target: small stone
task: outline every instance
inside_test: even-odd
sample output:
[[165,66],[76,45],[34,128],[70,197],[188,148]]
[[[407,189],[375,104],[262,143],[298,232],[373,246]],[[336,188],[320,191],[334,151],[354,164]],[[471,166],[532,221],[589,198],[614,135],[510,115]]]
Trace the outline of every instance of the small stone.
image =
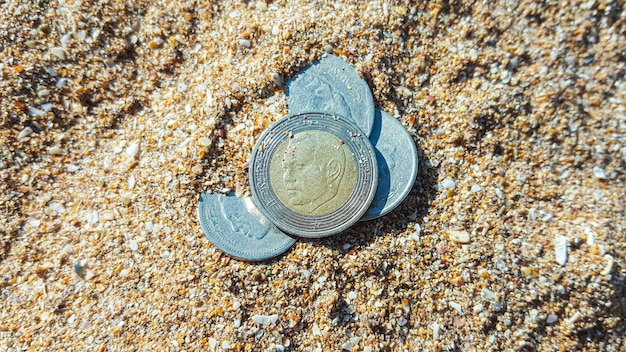
[[136,241],[135,240],[131,240],[129,244],[130,249],[133,251],[137,251],[138,249],[138,245]]
[[251,44],[249,40],[243,39],[239,39],[238,42],[239,45],[246,48],[250,48],[251,46]]
[[462,315],[463,313],[463,311],[461,305],[453,301],[449,301],[449,306],[454,309],[458,312],[458,314]]
[[63,154],[63,150],[59,147],[57,146],[53,146],[49,148],[48,151],[51,155],[59,155]]
[[125,151],[126,155],[130,158],[132,158],[136,156],[139,150],[139,146],[138,143],[131,143],[126,149]]
[[62,60],[65,60],[66,58],[66,53],[67,53],[65,49],[61,47],[52,47],[54,48],[50,48],[50,53]]
[[203,171],[202,165],[198,164],[197,164],[193,166],[191,170],[195,175],[198,175],[202,173]]
[[312,332],[314,336],[322,336],[322,332],[321,331],[316,323],[314,323],[312,327]]
[[547,317],[546,322],[547,324],[551,324],[555,323],[558,319],[557,315],[551,314]]
[[560,235],[555,238],[555,258],[557,263],[561,265],[565,265],[567,263],[568,255],[568,241],[566,237],[561,235]]
[[433,331],[433,339],[436,340],[438,339],[440,332],[440,328],[441,326],[437,323],[433,323],[431,326],[431,327]]
[[227,350],[229,350],[231,346],[230,347],[230,342],[228,341],[223,341],[221,345],[222,349]]
[[203,147],[210,147],[212,143],[211,139],[206,137],[202,137],[198,140],[198,144]]
[[350,291],[348,294],[348,298],[351,300],[353,300],[357,298],[357,293],[354,291]]
[[476,193],[480,192],[482,190],[481,186],[477,185],[472,185],[471,188],[471,192]]
[[33,132],[32,128],[27,126],[21,131],[20,132],[17,137],[19,139],[25,138],[26,137],[33,133]]
[[607,178],[606,171],[602,168],[599,166],[595,166],[592,171],[595,178],[602,180],[606,179]]
[[486,288],[482,288],[481,293],[481,297],[486,300],[490,301],[494,301],[496,297],[496,294],[492,291]]
[[60,215],[64,214],[66,211],[65,207],[62,204],[58,203],[52,203],[50,206],[50,208]]
[[572,325],[577,322],[582,318],[582,314],[580,312],[576,311],[566,322],[567,325]]
[[439,184],[439,188],[450,189],[454,189],[456,186],[455,182],[452,179],[446,178],[441,182]]
[[470,236],[468,232],[466,231],[461,231],[451,230],[453,231],[449,231],[449,237],[452,241],[457,243],[466,244],[470,242]]
[[251,319],[256,323],[262,325],[274,324],[277,322],[278,318],[278,314],[268,315],[270,316],[262,315],[254,315]]
[[611,255],[607,254],[603,256],[605,258],[606,264],[604,268],[601,272],[600,274],[604,276],[605,276],[611,273],[612,270],[614,265],[614,259]]
[[478,304],[474,306],[472,310],[473,314],[477,314],[481,313],[484,309],[484,305],[480,304]]
[[209,338],[208,345],[209,343],[209,348],[212,350],[214,350],[217,345],[217,340],[214,338]]
[[81,277],[83,277],[84,273],[84,267],[81,262],[82,261],[77,261],[73,264],[76,274],[79,275]]

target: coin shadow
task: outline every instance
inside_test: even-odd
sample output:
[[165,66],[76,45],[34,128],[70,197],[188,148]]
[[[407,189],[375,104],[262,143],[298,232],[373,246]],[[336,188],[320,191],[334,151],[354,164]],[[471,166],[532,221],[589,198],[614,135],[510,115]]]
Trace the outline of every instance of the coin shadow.
[[359,222],[341,233],[321,240],[307,240],[315,246],[320,245],[335,250],[343,250],[347,243],[352,247],[369,245],[375,241],[377,237],[388,234],[397,235],[405,231],[415,224],[421,225],[431,206],[437,194],[436,184],[438,177],[438,169],[432,165],[430,160],[415,140],[419,162],[418,171],[414,185],[405,199],[396,209],[385,215],[375,219]]

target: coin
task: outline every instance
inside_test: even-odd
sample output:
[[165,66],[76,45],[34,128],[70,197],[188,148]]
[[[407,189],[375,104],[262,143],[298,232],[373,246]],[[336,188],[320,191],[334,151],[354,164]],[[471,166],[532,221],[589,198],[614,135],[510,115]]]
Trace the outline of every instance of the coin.
[[376,191],[378,172],[374,150],[369,140],[359,129],[340,117],[321,113],[309,113],[284,117],[273,124],[263,132],[254,147],[251,155],[249,173],[252,198],[261,213],[283,231],[297,236],[313,238],[328,236],[341,232],[360,219],[370,205]]
[[412,188],[417,175],[418,165],[417,151],[413,139],[402,124],[392,116],[376,108],[376,119],[370,139],[375,148],[379,174],[377,191],[369,208],[361,220],[370,220],[385,215],[397,207],[406,197]]
[[319,112],[342,116],[362,131],[365,135],[369,136],[373,127],[375,115],[374,108],[374,100],[368,85],[357,73],[351,65],[336,56],[324,54],[319,61],[309,66],[288,82],[288,106],[292,114],[297,114],[311,112]]
[[218,194],[202,194],[198,206],[198,215],[202,230],[211,243],[230,256],[243,260],[258,261],[269,259],[284,253],[297,241],[279,230],[267,219],[260,214],[249,197],[240,198]]

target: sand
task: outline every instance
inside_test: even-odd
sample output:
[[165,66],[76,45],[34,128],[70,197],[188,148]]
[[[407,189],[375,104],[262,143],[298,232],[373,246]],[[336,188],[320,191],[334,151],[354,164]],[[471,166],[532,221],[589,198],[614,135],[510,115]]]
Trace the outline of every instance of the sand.
[[[623,1],[545,2],[433,2],[279,1],[271,2],[221,1],[64,1],[38,2],[7,0],[0,8],[0,350],[116,350],[377,351],[625,350],[626,206],[626,12]],[[300,241],[285,255],[264,263],[248,263],[229,258],[211,245],[200,230],[195,209],[201,192],[249,194],[247,160],[256,138],[268,125],[288,113],[283,84],[326,51],[347,60],[369,84],[377,106],[395,116],[415,138],[421,168],[413,190],[398,209],[379,219],[357,224],[342,234],[325,239]]]

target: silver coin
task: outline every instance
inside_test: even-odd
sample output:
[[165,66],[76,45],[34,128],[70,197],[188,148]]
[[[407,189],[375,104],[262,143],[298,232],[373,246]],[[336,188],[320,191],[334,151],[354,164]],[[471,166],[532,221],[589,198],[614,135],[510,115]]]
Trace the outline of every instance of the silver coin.
[[310,113],[284,117],[272,125],[263,132],[252,151],[249,172],[252,197],[260,212],[282,230],[288,233],[303,237],[316,238],[336,234],[346,229],[361,218],[369,206],[375,194],[378,176],[375,153],[369,139],[353,125],[339,117],[321,113]]
[[260,214],[254,205],[250,197],[238,198],[234,196],[227,196],[219,194],[202,194],[198,206],[198,215],[202,230],[211,243],[227,254],[238,259],[253,261],[260,261],[275,257],[286,252],[297,240],[279,230],[267,219]]
[[370,139],[375,148],[379,173],[378,186],[375,196],[368,210],[361,220],[370,220],[385,215],[397,207],[406,197],[412,188],[417,175],[418,167],[418,159],[416,147],[411,136],[400,122],[386,112],[376,109],[376,120]]
[[288,82],[288,106],[292,114],[306,113],[315,111],[344,117],[359,128],[365,135],[369,136],[374,124],[375,113],[373,96],[366,82],[360,78],[352,66],[336,56],[324,54],[319,61],[309,66]]

